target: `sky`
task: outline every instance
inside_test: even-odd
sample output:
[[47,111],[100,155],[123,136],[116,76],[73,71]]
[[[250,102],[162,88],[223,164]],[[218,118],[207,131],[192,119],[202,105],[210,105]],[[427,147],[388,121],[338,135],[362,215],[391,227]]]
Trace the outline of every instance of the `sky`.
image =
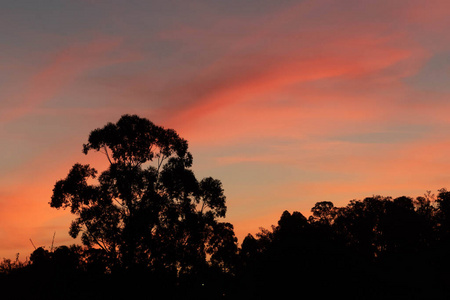
[[307,217],[317,201],[331,201],[337,206],[345,206],[349,200],[375,195],[415,197],[450,185],[450,2],[445,0],[409,1],[332,0],[296,1],[242,0],[138,1],[2,0],[0,7],[0,257],[13,258],[17,252],[23,259],[34,250],[33,245],[49,247],[77,243],[67,233],[73,215],[68,211],[51,209],[49,203],[55,181],[65,178],[73,163],[87,163],[102,171],[108,163],[101,154],[82,154],[82,147],[92,130],[116,121],[124,114],[136,114],[164,127],[174,129],[187,140],[194,159],[193,170],[199,179],[210,176],[221,180],[227,197],[227,221],[233,224],[240,243],[248,233],[253,234],[276,223],[284,210],[299,211]]

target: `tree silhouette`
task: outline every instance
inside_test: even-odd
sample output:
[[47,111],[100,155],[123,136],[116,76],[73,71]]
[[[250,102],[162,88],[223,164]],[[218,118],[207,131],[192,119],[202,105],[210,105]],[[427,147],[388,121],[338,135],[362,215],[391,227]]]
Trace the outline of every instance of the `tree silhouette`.
[[[40,246],[30,255],[30,262],[22,263],[4,259],[0,266],[0,289],[21,291],[13,298],[28,299],[36,295],[46,299],[59,299],[63,293],[70,299],[91,298],[121,299],[142,297],[145,293],[168,299],[259,299],[286,298],[299,295],[309,298],[325,299],[342,297],[348,299],[448,299],[450,295],[450,255],[450,191],[441,188],[436,196],[430,192],[416,198],[372,196],[359,200],[351,200],[346,206],[336,207],[332,202],[324,201],[315,204],[308,219],[300,212],[283,211],[277,224],[252,235],[248,234],[239,248],[232,224],[218,221],[226,214],[225,198],[221,181],[208,177],[198,181],[191,168],[193,160],[186,141],[173,130],[165,129],[137,116],[125,115],[117,122],[92,131],[82,152],[98,151],[103,153],[110,166],[100,173],[89,165],[75,164],[65,179],[56,182],[50,204],[54,208],[68,208],[76,217],[68,230],[73,237],[80,235],[84,246],[56,247],[49,251]],[[19,289],[27,281],[27,291]]]
[[188,149],[188,143],[173,130],[157,126],[147,119],[132,115],[123,115],[117,123],[111,123],[90,133],[88,141],[83,147],[83,152],[87,154],[91,151],[103,152],[110,166],[99,175],[97,170],[88,165],[75,164],[65,179],[56,182],[50,204],[53,208],[68,208],[77,217],[71,224],[69,232],[72,237],[77,237],[80,233],[83,244],[91,249],[99,249],[104,255],[110,269],[129,269],[146,267],[155,270],[169,270],[178,274],[187,274],[203,268],[210,258],[212,262],[226,269],[230,268],[227,264],[228,254],[237,250],[237,244],[232,225],[228,223],[221,223],[217,220],[226,215],[225,197],[221,182],[210,177],[198,181],[191,169],[193,158]]
[[450,193],[442,188],[436,197],[429,192],[415,199],[403,196],[396,198],[377,196],[368,197],[362,200],[353,200],[343,207],[336,207],[330,202],[318,202],[311,210],[311,215],[307,220],[301,213],[284,211],[281,215],[277,226],[272,226],[271,230],[263,229],[255,236],[249,235],[244,239],[239,255],[241,260],[238,275],[238,285],[247,298],[282,297],[291,295],[293,290],[300,290],[303,296],[323,299],[343,297],[347,299],[444,299],[450,297],[450,290],[446,283],[450,277],[450,259],[448,254],[450,250]]

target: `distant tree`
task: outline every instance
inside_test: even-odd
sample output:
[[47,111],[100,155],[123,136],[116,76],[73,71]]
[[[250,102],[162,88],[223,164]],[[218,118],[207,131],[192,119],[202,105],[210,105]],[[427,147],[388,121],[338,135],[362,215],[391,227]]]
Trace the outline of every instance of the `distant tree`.
[[419,198],[415,202],[412,198],[403,196],[393,199],[390,197],[373,196],[361,200],[352,200],[346,207],[340,208],[335,221],[335,229],[337,233],[344,237],[348,245],[356,250],[361,254],[371,259],[382,256],[391,255],[397,253],[409,253],[428,246],[433,238],[433,221],[430,213],[430,205],[425,198]]
[[437,220],[440,226],[440,230],[443,235],[450,235],[450,192],[446,189],[442,188],[441,190],[440,188],[436,201],[438,205],[437,218]]
[[315,222],[326,225],[331,225],[335,218],[337,214],[337,211],[332,202],[327,201],[323,201],[321,202],[317,202],[313,208],[311,209],[312,215],[310,218],[310,222]]
[[226,215],[225,197],[221,181],[209,177],[198,181],[191,169],[193,158],[188,149],[188,143],[173,130],[157,126],[147,119],[132,115],[123,115],[117,123],[111,123],[90,133],[88,141],[83,147],[83,152],[98,151],[104,154],[110,166],[99,175],[97,170],[88,165],[75,164],[65,179],[56,182],[50,204],[53,208],[68,208],[77,217],[71,224],[69,233],[74,238],[81,234],[82,243],[91,249],[97,249],[106,255],[110,268],[121,267],[128,269],[137,266],[143,266],[155,269],[170,269],[177,272],[189,272],[199,266],[206,264],[209,257],[216,264],[226,265],[227,253],[235,251],[237,244],[232,225],[217,221]]
[[351,200],[347,206],[340,209],[335,221],[335,227],[337,232],[344,237],[350,247],[353,247],[360,254],[368,258],[372,258],[378,255],[378,252],[381,250],[378,243],[381,233],[379,229],[380,220],[386,212],[386,203],[392,200],[390,197],[374,196],[372,197],[368,197],[361,201],[359,200]]
[[19,253],[17,253],[15,259],[16,260],[14,260],[3,258],[3,261],[0,262],[0,274],[8,274],[14,271],[25,267],[29,264],[29,260],[27,259],[24,261],[20,261],[19,257]]
[[414,204],[417,212],[422,215],[427,217],[428,218],[433,218],[436,212],[436,197],[431,191],[427,191],[423,196],[419,196],[415,198]]
[[[436,298],[450,294],[444,283],[448,280],[450,240],[448,228],[450,212],[450,194],[445,190],[441,190],[435,201],[439,205],[434,209],[433,197],[429,192],[425,197],[414,200],[409,197],[400,197],[396,198],[377,196],[368,197],[362,200],[352,200],[346,207],[336,207],[330,202],[318,202],[311,210],[312,214],[307,220],[301,213],[284,211],[281,215],[277,226],[272,226],[272,230],[263,230],[254,237],[249,234],[244,240],[239,253],[241,260],[240,277],[245,278],[245,284],[241,284],[241,290],[251,287],[246,293],[248,298],[278,297],[291,294],[293,289],[301,290],[303,295],[321,299],[336,298],[340,296],[355,299],[389,299],[397,295],[403,295],[407,298],[425,298],[429,294]],[[435,290],[428,288],[436,283],[440,284]]]
[[[312,219],[308,220],[303,214],[297,211],[292,212],[284,211],[281,215],[276,227],[272,226],[271,230],[263,229],[254,237],[250,234],[244,239],[240,252],[242,267],[240,277],[247,279],[241,287],[244,291],[249,285],[253,287],[251,292],[247,291],[247,297],[254,299],[277,298],[285,298],[292,297],[293,291],[301,291],[302,295],[323,299],[331,297],[336,290],[349,277],[351,265],[347,264],[348,258],[344,250],[344,245],[335,239],[332,232],[321,228],[329,225],[318,226]],[[345,273],[341,266],[345,266]]]
[[51,253],[47,250],[46,250],[42,247],[38,247],[38,248],[34,250],[30,256],[30,260],[34,267],[35,266],[36,267],[47,266],[51,259]]
[[72,272],[76,270],[81,270],[84,268],[83,255],[82,247],[77,245],[73,245],[69,246],[61,246],[57,247],[51,251],[47,250],[42,247],[39,247],[32,252],[30,256],[31,267],[40,271],[40,272],[55,273],[57,274],[63,272]]

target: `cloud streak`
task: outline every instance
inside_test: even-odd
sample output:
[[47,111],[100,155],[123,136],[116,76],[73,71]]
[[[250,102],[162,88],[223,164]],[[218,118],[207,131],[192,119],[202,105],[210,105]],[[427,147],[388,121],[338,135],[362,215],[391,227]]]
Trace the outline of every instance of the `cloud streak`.
[[75,43],[53,53],[47,56],[49,57],[48,62],[31,76],[27,83],[23,83],[23,90],[14,102],[17,105],[3,110],[0,120],[3,123],[11,122],[23,116],[33,112],[36,108],[58,96],[79,78],[83,74],[96,69],[120,63],[130,62],[137,59],[134,57],[118,53],[123,42],[123,38],[111,37],[102,37],[86,43]]

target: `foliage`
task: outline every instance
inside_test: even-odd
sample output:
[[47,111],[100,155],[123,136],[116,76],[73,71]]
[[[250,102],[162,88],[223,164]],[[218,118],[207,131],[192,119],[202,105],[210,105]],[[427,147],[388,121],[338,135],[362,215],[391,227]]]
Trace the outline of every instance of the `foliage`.
[[0,264],[0,274],[8,274],[15,271],[15,270],[23,268],[29,264],[29,260],[27,258],[24,262],[20,261],[19,257],[19,253],[17,253],[15,259],[13,260],[5,258],[3,258],[3,260]]
[[284,293],[288,296],[291,288],[299,284],[305,288],[301,293],[306,296],[324,298],[343,296],[358,299],[385,299],[400,295],[405,298],[444,298],[450,295],[445,281],[449,278],[450,260],[447,255],[450,248],[450,193],[442,188],[436,197],[429,192],[415,199],[405,196],[396,198],[377,196],[368,197],[362,200],[352,200],[346,207],[335,207],[332,202],[318,202],[311,210],[311,215],[308,220],[299,212],[283,212],[277,226],[273,226],[271,230],[264,229],[254,237],[250,234],[244,239],[240,252],[241,265],[238,277],[246,278],[253,288],[247,289],[241,284],[239,288],[247,293],[246,298],[260,298],[269,295],[277,298]]
[[[323,299],[343,297],[354,299],[388,299],[401,297],[407,299],[444,299],[450,297],[450,289],[447,284],[450,274],[450,219],[450,193],[442,188],[436,196],[429,192],[417,198],[372,196],[361,200],[351,200],[345,207],[336,207],[332,202],[318,202],[311,210],[311,215],[308,219],[300,212],[283,211],[276,226],[261,230],[254,236],[250,234],[242,241],[241,248],[237,247],[232,224],[217,222],[212,224],[207,235],[202,224],[217,217],[208,204],[197,203],[195,212],[189,221],[193,241],[206,236],[201,246],[183,248],[187,251],[179,257],[172,249],[158,249],[164,257],[175,257],[180,260],[179,266],[190,266],[189,271],[167,272],[168,263],[162,268],[156,268],[150,264],[155,261],[149,256],[148,261],[136,262],[132,268],[114,268],[106,251],[100,247],[62,246],[50,251],[38,247],[31,255],[29,263],[5,271],[13,262],[4,260],[0,281],[0,288],[12,287],[27,299],[37,294],[48,299],[58,299],[62,293],[74,299],[104,297],[112,299],[140,297],[145,292],[156,298],[179,299],[259,299],[292,297],[293,291],[307,297]],[[193,259],[200,249],[208,259],[207,263],[198,264]],[[210,189],[209,194],[204,193],[199,196],[213,199],[218,190]],[[19,288],[23,281],[29,282],[26,292]],[[219,187],[212,180],[206,185]],[[142,236],[139,242],[147,240]],[[174,199],[181,197],[178,193]],[[170,241],[171,237],[163,237]]]
[[[221,182],[210,177],[198,181],[191,169],[193,158],[188,151],[188,143],[173,130],[154,125],[151,121],[134,115],[123,115],[116,124],[111,123],[90,133],[88,141],[83,147],[83,152],[87,155],[91,150],[103,152],[110,164],[101,174],[89,165],[75,164],[65,179],[58,181],[55,185],[50,205],[56,208],[69,208],[71,212],[77,216],[70,228],[70,235],[75,238],[80,234],[83,244],[89,248],[98,248],[104,251],[111,268],[131,268],[135,265],[144,266],[155,269],[161,268],[178,272],[187,272],[206,263],[209,254],[215,264],[224,264],[222,252],[226,252],[236,246],[232,225],[219,223],[218,218],[224,217],[226,213],[225,197]],[[227,240],[221,240],[222,233]]]
[[[282,299],[299,293],[306,298],[325,299],[343,297],[347,299],[446,299],[450,297],[450,255],[450,192],[441,188],[436,196],[430,192],[416,198],[372,196],[361,200],[351,200],[345,207],[336,207],[332,202],[324,201],[315,204],[308,219],[300,212],[283,211],[277,224],[268,229],[261,228],[255,236],[249,234],[238,248],[233,225],[218,220],[226,215],[225,195],[221,182],[210,177],[198,180],[192,170],[193,157],[188,150],[188,143],[173,130],[165,129],[137,116],[125,115],[117,122],[92,131],[82,152],[98,151],[104,154],[109,163],[108,168],[100,173],[89,165],[75,164],[64,179],[56,182],[50,203],[51,207],[69,209],[76,217],[68,231],[73,238],[80,235],[84,246],[61,246],[49,251],[41,247],[35,250],[24,263],[5,259],[0,264],[0,290],[15,292],[14,299],[42,298],[59,300],[63,294],[68,299],[94,298],[117,299],[143,297],[173,299]],[[26,281],[27,289],[21,288]]]

